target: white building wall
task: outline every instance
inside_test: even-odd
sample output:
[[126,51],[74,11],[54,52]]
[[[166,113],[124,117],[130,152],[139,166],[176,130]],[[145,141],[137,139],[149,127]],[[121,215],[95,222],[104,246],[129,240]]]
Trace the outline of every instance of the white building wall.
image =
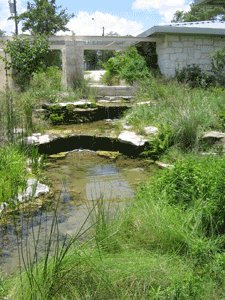
[[156,43],[156,49],[158,56],[158,62],[161,72],[167,76],[175,76],[175,70],[179,68],[181,70],[185,66],[195,64],[199,66],[203,71],[211,71],[211,56],[215,51],[219,50],[225,46],[225,37],[214,36],[196,35],[166,34],[164,42]]

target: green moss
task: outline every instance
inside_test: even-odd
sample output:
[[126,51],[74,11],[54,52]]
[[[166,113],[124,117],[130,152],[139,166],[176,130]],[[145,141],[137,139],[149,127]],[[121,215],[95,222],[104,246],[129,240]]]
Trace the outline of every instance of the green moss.
[[50,114],[49,119],[51,120],[52,124],[60,124],[64,122],[64,114],[58,115],[60,114],[54,113],[56,114]]
[[54,104],[56,105],[52,105],[48,107],[48,110],[51,112],[61,111],[62,109],[62,107],[58,104]]

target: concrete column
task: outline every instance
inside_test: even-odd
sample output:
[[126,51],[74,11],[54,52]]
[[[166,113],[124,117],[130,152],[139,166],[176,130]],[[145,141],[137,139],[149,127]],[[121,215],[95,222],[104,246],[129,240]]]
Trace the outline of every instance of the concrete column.
[[69,37],[65,39],[65,50],[64,48],[62,52],[63,72],[62,83],[64,87],[68,87],[72,88],[74,83],[77,80],[83,79],[84,77],[84,67],[83,69],[84,55],[83,46],[81,42],[77,42],[72,38],[74,37]]
[[[11,89],[13,86],[13,80],[11,76],[7,76],[8,78],[6,78],[5,62],[1,59],[0,60],[0,91],[4,91],[6,87],[7,79],[8,79],[8,85]],[[5,54],[3,49],[0,49],[0,56],[9,60],[10,60],[10,58],[8,54],[5,58]],[[7,71],[8,75],[12,73],[9,70]]]

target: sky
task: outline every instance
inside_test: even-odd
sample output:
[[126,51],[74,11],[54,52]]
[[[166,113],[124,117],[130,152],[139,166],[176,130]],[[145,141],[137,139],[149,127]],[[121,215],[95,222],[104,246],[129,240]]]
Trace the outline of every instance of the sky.
[[[105,0],[82,0],[78,1],[70,0],[56,0],[56,6],[62,6],[62,9],[68,9],[65,11],[69,14],[73,13],[75,17],[71,19],[67,25],[67,27],[77,35],[102,35],[103,27],[105,28],[105,34],[111,32],[115,32],[121,35],[131,35],[136,36],[146,30],[156,25],[171,23],[174,13],[178,10],[189,11],[192,1],[186,0],[113,0],[109,1]],[[10,16],[8,0],[0,0],[0,29],[6,31],[5,35],[12,35],[15,31],[15,24],[13,20],[7,20]],[[26,11],[27,5],[27,1],[23,0],[17,0],[17,10],[18,14]],[[71,35],[71,32],[67,31],[68,32],[58,32],[57,35]],[[19,34],[23,33],[21,24],[19,24]],[[30,4],[34,4],[34,0],[29,0]]]

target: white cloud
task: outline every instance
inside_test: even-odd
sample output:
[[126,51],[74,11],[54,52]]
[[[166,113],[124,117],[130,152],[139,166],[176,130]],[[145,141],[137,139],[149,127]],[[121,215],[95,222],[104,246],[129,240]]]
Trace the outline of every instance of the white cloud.
[[[67,27],[77,35],[102,35],[103,27],[105,28],[105,35],[111,31],[116,32],[120,35],[125,35],[129,34],[135,36],[143,32],[143,26],[141,22],[131,21],[124,18],[120,18],[116,16],[107,13],[105,14],[97,11],[93,14],[89,14],[88,12],[79,12],[78,16],[70,20]],[[59,35],[68,35],[68,32],[61,32],[61,31],[56,34]]]
[[165,21],[167,23],[171,22],[176,11],[180,10],[181,11],[188,12],[190,9],[190,5],[187,5],[187,6],[172,8],[165,10],[159,10],[159,14],[162,16],[163,21]]
[[158,9],[164,7],[174,7],[182,5],[184,5],[184,1],[186,0],[137,0],[133,3],[132,8],[132,9],[143,10],[145,9],[150,11],[153,8]]
[[132,4],[132,9],[141,10],[147,10],[149,11],[153,9],[157,9],[160,16],[161,15],[162,16],[162,20],[166,22],[170,22],[172,19],[174,14],[177,10],[181,10],[186,12],[190,10],[190,6],[191,2],[187,5],[185,5],[185,0],[137,0]]
[[[76,35],[102,35],[102,28],[105,27],[105,35],[111,31],[116,32],[120,35],[125,35],[129,34],[135,36],[143,32],[143,25],[141,22],[131,21],[124,18],[120,18],[116,16],[107,13],[105,14],[97,11],[93,14],[89,14],[88,12],[81,12],[76,17],[70,20],[67,26],[70,30],[75,32]],[[12,35],[15,31],[15,24],[14,20],[7,20],[10,16],[8,1],[6,0],[0,0],[0,29],[6,31],[6,35]],[[18,15],[26,10],[26,4],[25,0],[17,0],[17,9]],[[65,32],[60,31],[56,35],[68,35],[72,34],[69,31]],[[22,24],[19,24],[19,33],[22,33]],[[29,33],[27,30],[25,33]]]

